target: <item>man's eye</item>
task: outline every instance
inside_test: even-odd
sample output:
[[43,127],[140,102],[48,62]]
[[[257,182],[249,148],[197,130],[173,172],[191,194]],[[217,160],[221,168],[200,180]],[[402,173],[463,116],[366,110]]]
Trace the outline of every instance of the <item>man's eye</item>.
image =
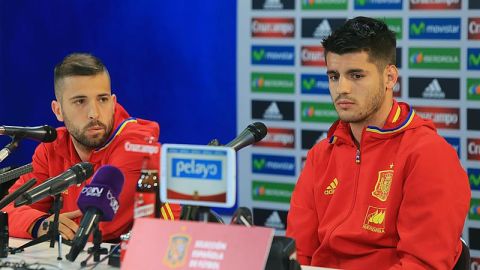
[[365,77],[363,75],[359,74],[353,74],[350,76],[354,79],[359,79]]
[[73,103],[77,105],[80,105],[84,103],[84,100],[82,99],[76,99],[78,100],[74,100]]
[[338,80],[338,76],[334,75],[332,75],[328,76],[328,77],[330,81],[334,81]]
[[100,102],[104,103],[107,102],[108,102],[109,98],[107,97],[102,97],[101,99],[100,97]]

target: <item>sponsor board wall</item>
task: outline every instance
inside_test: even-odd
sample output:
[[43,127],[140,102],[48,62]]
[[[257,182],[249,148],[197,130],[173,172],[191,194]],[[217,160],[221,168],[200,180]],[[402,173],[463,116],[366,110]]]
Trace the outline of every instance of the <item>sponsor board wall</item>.
[[326,132],[337,116],[329,95],[323,51],[321,40],[348,18],[366,16],[384,19],[397,36],[397,63],[401,77],[393,92],[397,99],[411,104],[420,116],[433,120],[439,132],[456,150],[468,174],[472,190],[472,201],[463,236],[470,245],[473,257],[480,257],[480,34],[480,5],[478,0],[252,0],[237,2],[237,127],[239,131],[251,122],[263,121],[269,129],[267,137],[259,144],[239,151],[239,205],[252,207],[257,225],[268,226],[276,229],[278,234],[283,234],[286,227],[285,215],[289,208],[289,199],[304,162],[308,150],[317,142],[326,137]]

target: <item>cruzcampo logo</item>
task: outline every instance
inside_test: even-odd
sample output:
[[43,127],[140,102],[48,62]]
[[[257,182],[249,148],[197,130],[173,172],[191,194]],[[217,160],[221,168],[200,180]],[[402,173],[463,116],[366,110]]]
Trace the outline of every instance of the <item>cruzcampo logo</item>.
[[332,123],[338,119],[338,115],[333,104],[328,102],[301,102],[301,118],[302,122],[311,122],[328,123]]
[[348,9],[348,0],[302,0],[302,10],[344,10]]
[[467,99],[470,100],[476,101],[480,101],[480,79],[467,78]]
[[467,69],[472,70],[480,70],[480,48],[469,48],[467,51],[468,62]]
[[268,182],[253,180],[252,183],[252,199],[255,201],[264,201],[282,203],[289,203],[291,198],[291,197],[295,184],[287,183]]
[[401,40],[403,36],[403,27],[402,18],[382,18],[378,17],[377,19],[384,22],[386,25],[387,23],[388,28],[395,33],[396,37],[397,40]]
[[416,69],[435,69],[460,70],[460,48],[423,48],[413,47],[409,49],[409,56],[408,60],[409,64],[409,68]]
[[294,93],[295,83],[295,75],[291,73],[262,73],[253,72],[251,75],[251,91],[258,93],[281,93],[290,94]]
[[468,218],[471,220],[480,220],[480,199],[474,198],[471,199],[470,207],[468,215]]
[[469,178],[470,186],[472,190],[480,190],[480,169],[473,168],[469,168],[468,167],[467,172]]

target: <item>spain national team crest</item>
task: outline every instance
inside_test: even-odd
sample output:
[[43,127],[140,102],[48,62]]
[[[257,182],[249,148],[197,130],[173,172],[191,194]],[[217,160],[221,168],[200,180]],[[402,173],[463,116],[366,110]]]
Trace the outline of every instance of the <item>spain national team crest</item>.
[[182,234],[178,234],[170,236],[169,243],[167,251],[163,259],[163,264],[171,268],[177,268],[183,266],[186,261],[187,257],[188,248],[191,240],[189,235]]
[[370,231],[378,233],[384,233],[385,231],[385,220],[386,208],[379,208],[371,206],[369,206],[364,220],[363,228]]
[[378,173],[378,177],[377,182],[374,190],[371,195],[377,198],[381,201],[386,201],[390,190],[393,178],[394,171],[392,170],[383,170],[385,171],[379,171]]

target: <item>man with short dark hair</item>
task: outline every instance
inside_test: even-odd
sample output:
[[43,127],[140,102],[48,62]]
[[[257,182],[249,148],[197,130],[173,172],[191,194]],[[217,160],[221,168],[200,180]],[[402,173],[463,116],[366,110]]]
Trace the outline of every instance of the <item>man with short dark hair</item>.
[[[104,240],[118,239],[121,234],[128,232],[132,225],[134,208],[134,195],[146,153],[130,152],[126,144],[147,144],[146,139],[152,138],[158,142],[159,127],[156,122],[130,117],[124,108],[117,103],[115,95],[111,93],[111,89],[109,73],[103,63],[93,55],[82,53],[74,53],[64,58],[62,62],[56,65],[54,73],[54,83],[56,100],[52,101],[51,108],[57,119],[66,125],[57,129],[57,139],[51,143],[42,143],[37,147],[33,156],[33,172],[20,178],[10,190],[15,190],[29,179],[36,178],[39,184],[51,177],[57,176],[78,162],[87,161],[93,164],[95,170],[104,165],[112,165],[120,169],[124,175],[125,180],[119,201],[120,207],[112,222],[101,222],[100,227]],[[38,237],[46,233],[48,228],[48,222],[54,218],[49,212],[53,199],[49,197],[31,205],[14,208],[12,204],[5,209],[9,212],[10,236],[23,238]],[[59,230],[64,239],[73,239],[81,217],[77,204],[77,199],[83,187],[90,182],[91,178],[81,184],[72,186],[62,193],[63,206],[59,220]],[[173,220],[180,216],[180,206],[165,204],[162,211],[164,219]],[[158,156],[152,155],[152,163],[159,164]]]
[[348,21],[323,41],[331,97],[339,117],[329,130],[327,139],[321,141],[310,150],[303,170],[299,178],[292,196],[288,218],[287,235],[296,239],[298,261],[302,264],[347,269],[452,269],[461,254],[462,246],[460,238],[470,201],[470,191],[467,176],[459,161],[455,150],[438,134],[432,122],[420,118],[408,104],[393,100],[393,88],[398,78],[398,71],[395,65],[395,36],[383,22],[365,17],[357,17]]

